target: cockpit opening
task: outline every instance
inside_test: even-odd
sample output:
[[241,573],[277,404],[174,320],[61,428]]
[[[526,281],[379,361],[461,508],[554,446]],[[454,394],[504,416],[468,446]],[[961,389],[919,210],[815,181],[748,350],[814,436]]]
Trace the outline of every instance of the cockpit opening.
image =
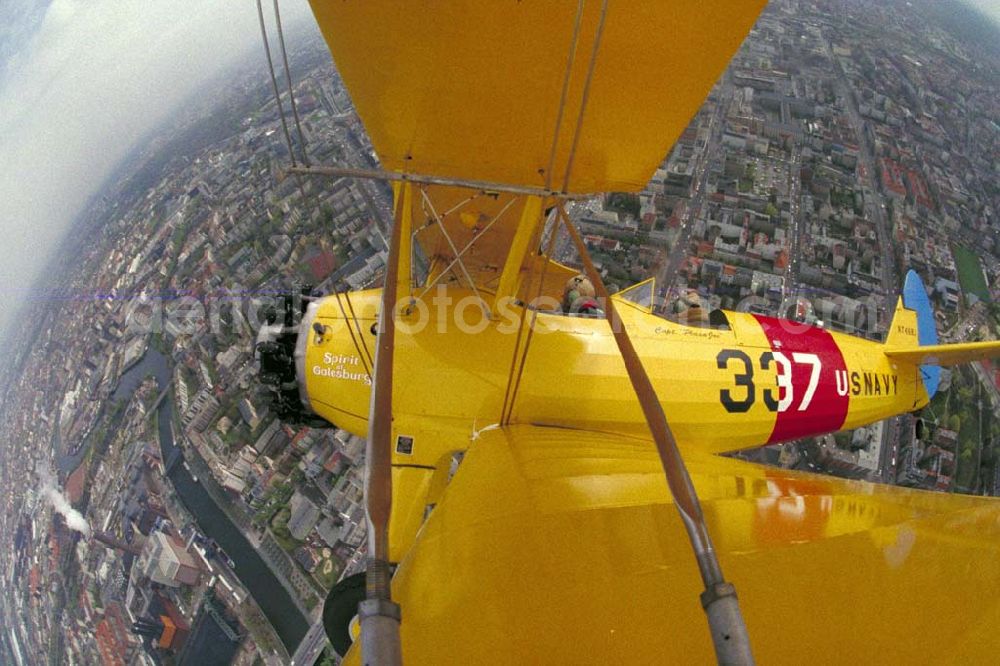
[[728,318],[723,310],[712,307],[710,302],[693,289],[687,289],[666,306],[665,317],[674,322],[693,327],[729,330],[730,326]]

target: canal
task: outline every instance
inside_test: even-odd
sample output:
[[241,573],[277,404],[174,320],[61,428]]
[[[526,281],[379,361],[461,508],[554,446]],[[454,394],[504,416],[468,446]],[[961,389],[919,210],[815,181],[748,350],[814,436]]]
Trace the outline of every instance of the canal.
[[[200,529],[205,535],[215,540],[234,561],[236,574],[252,595],[290,653],[294,652],[308,629],[307,619],[300,611],[285,588],[278,580],[253,547],[201,484],[193,479],[191,474],[182,464],[175,464],[168,475],[177,494],[185,507],[197,521]],[[122,376],[112,397],[114,401],[129,399],[146,376],[154,375],[160,392],[170,384],[171,374],[167,358],[151,346],[143,358]],[[171,425],[173,417],[173,401],[166,398],[156,413],[164,463],[177,451],[183,461],[183,452],[174,441]]]

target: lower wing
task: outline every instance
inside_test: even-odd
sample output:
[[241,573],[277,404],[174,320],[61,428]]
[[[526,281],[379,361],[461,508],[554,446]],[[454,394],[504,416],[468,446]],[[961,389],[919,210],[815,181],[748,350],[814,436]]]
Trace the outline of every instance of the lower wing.
[[[538,663],[707,663],[715,657],[698,596],[702,588],[694,558],[651,442],[640,439],[563,429],[515,426],[483,432],[473,444],[393,579],[394,597],[402,606],[402,643],[407,663]],[[892,658],[896,663],[993,661],[1000,645],[1000,568],[1000,502],[990,498],[939,494],[763,467],[731,459],[696,454],[687,461],[727,578],[737,589],[758,663],[858,662]]]

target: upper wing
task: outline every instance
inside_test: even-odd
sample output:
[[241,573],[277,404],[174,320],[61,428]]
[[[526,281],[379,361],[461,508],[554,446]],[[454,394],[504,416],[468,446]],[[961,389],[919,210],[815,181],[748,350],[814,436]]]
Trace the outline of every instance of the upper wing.
[[[402,606],[402,643],[407,663],[480,663],[484,659],[515,663],[707,663],[715,659],[698,596],[703,585],[652,445],[643,440],[561,429],[519,426],[485,432],[472,446],[394,578],[394,597]],[[978,663],[994,660],[1000,637],[995,628],[1000,620],[1000,502],[987,498],[937,494],[765,468],[730,459],[688,454],[688,465],[727,578],[736,585],[756,658],[761,663],[869,662],[890,654],[897,663],[953,662]]]
[[[455,0],[311,0],[313,12],[385,169],[396,171],[581,192],[640,190],[700,105],[765,4],[765,0],[662,0],[644,3],[594,0],[554,0],[515,2]],[[566,173],[571,154],[575,154],[571,173]]]

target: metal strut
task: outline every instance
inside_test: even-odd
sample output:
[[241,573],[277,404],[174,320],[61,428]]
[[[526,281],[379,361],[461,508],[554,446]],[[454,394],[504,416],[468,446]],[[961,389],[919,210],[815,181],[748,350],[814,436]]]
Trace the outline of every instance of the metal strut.
[[557,206],[558,212],[578,252],[597,294],[604,302],[605,313],[659,454],[670,490],[689,537],[706,590],[701,595],[701,602],[707,616],[718,662],[722,664],[753,664],[749,638],[739,606],[734,586],[724,579],[704,518],[696,493],[667,421],[660,402],[639,357],[579,234],[560,202]]
[[392,501],[391,457],[393,368],[399,264],[405,209],[411,205],[411,185],[405,184],[397,189],[393,227],[386,266],[381,307],[379,312],[374,365],[374,380],[371,394],[366,452],[366,468],[364,488],[368,526],[368,557],[366,571],[366,599],[358,605],[361,624],[361,651],[363,663],[390,666],[401,664],[400,623],[400,607],[391,598],[391,571],[389,559],[389,524]]
[[574,193],[553,191],[542,188],[468,179],[454,178],[422,174],[339,166],[315,165],[307,167],[293,165],[284,171],[286,173],[336,178],[346,177],[370,180],[408,182],[426,185],[439,185],[461,187],[487,193],[499,192],[562,199],[588,199],[599,193]]

